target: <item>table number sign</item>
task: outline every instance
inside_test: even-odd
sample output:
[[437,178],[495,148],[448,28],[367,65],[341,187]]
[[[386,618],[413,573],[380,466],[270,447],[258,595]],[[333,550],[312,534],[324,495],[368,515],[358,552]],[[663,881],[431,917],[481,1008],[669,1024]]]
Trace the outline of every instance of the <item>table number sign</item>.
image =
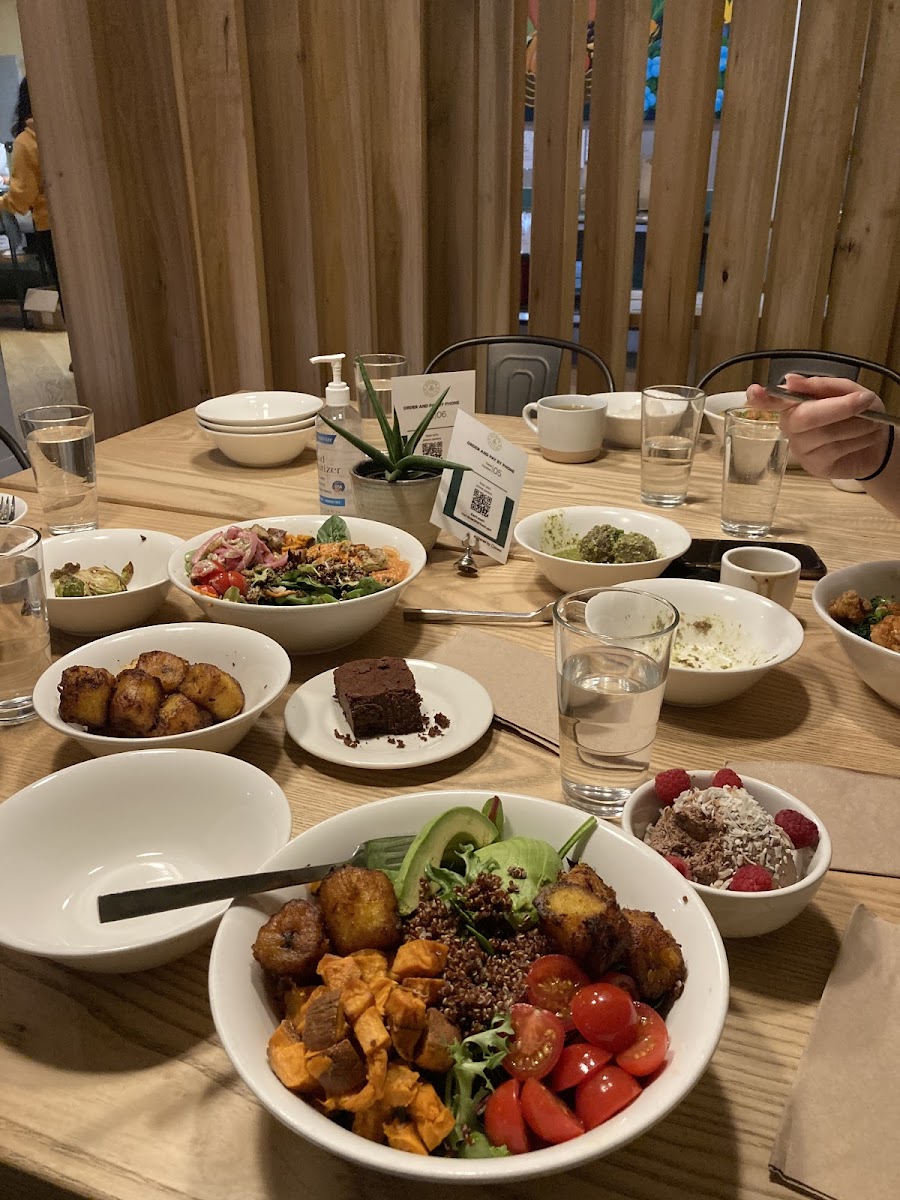
[[501,562],[507,561],[515,517],[524,482],[528,460],[526,452],[461,409],[456,416],[445,457],[470,467],[468,471],[444,471],[431,517],[431,521],[463,540],[473,534],[477,537],[480,550]]
[[458,411],[473,413],[475,409],[476,372],[472,370],[397,377],[392,380],[392,407],[398,418],[401,432],[405,437],[415,430],[434,402],[445,389],[449,388],[445,401],[433,419],[416,451],[434,457],[446,457],[455,418]]

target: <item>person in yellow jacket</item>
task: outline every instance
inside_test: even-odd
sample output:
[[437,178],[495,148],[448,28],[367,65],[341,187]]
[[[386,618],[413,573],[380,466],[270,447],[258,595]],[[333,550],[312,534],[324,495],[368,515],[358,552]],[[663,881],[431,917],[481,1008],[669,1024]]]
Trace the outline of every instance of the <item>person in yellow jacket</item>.
[[50,229],[49,214],[44,188],[36,133],[31,108],[27,79],[22,79],[20,86],[15,120],[11,131],[14,139],[9,187],[8,192],[0,198],[0,208],[21,215],[32,212],[39,255],[52,284],[59,289],[56,261]]

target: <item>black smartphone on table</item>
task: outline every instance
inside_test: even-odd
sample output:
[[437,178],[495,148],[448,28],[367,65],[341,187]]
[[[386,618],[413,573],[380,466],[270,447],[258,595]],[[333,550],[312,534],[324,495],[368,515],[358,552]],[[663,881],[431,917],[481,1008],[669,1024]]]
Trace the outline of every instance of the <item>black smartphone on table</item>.
[[793,555],[801,562],[801,579],[819,580],[827,573],[827,567],[813,547],[808,544],[750,539],[745,540],[707,539],[693,539],[690,548],[663,572],[663,577],[682,577],[712,580],[718,580],[722,557],[725,552],[733,548],[747,546],[777,549]]

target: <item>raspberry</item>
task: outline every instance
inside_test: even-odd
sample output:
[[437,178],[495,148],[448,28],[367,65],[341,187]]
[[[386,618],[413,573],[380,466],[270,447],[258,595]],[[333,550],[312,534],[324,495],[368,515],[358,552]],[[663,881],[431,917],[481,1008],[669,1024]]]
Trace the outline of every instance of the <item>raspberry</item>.
[[754,865],[746,865],[740,867],[735,871],[729,884],[728,890],[738,892],[761,892],[773,890],[773,875],[764,868]]
[[719,787],[731,786],[736,787],[743,787],[743,783],[740,777],[732,770],[728,768],[721,768],[714,776],[710,786]]
[[675,855],[664,855],[665,860],[671,864],[686,880],[692,880],[692,873],[689,864],[683,859]]
[[692,785],[688,773],[682,769],[669,769],[656,775],[655,780],[656,795],[660,804],[665,807],[670,805],[681,793],[690,789]]
[[817,825],[798,811],[790,809],[783,809],[774,818],[775,823],[784,831],[796,849],[805,848],[815,848],[819,841],[819,831]]

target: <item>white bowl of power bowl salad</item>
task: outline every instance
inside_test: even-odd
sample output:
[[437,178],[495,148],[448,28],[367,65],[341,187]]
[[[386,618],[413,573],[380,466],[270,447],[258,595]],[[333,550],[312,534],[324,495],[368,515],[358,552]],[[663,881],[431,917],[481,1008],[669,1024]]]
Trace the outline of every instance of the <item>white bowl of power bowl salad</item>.
[[632,581],[627,587],[651,592],[673,604],[680,614],[664,696],[665,703],[688,707],[705,707],[731,700],[757,683],[773,668],[786,662],[798,652],[803,642],[803,629],[797,618],[778,604],[745,590],[711,582],[683,579],[657,579],[650,581]]

